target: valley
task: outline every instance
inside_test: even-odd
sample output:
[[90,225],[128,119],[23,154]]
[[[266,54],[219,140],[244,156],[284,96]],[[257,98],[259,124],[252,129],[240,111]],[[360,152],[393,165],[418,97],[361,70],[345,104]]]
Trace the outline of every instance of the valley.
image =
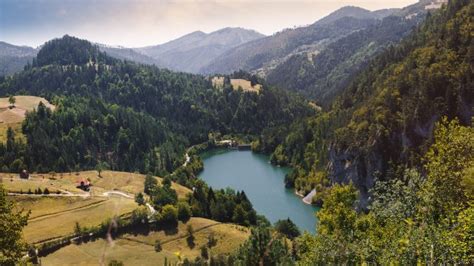
[[[239,25],[244,13],[226,16],[214,10],[238,11],[240,3],[201,3],[136,2],[126,0],[109,7],[100,2],[73,6],[78,12],[93,7],[103,12],[89,12],[91,24],[81,24],[67,0],[58,12],[58,4],[46,1],[42,7],[33,2],[20,6],[13,3],[0,3],[0,8],[42,10],[47,27],[69,34],[51,37],[37,48],[0,43],[0,265],[290,265],[403,265],[470,264],[474,258],[474,127],[474,37],[473,33],[474,2],[467,0],[415,0],[405,7],[394,8],[387,3],[365,3],[364,8],[335,5],[326,13],[314,17],[301,8],[316,3],[274,3],[266,7],[273,12],[288,11],[271,19],[265,11]],[[312,18],[311,23],[272,31],[265,35],[243,27],[253,25],[258,30],[273,27],[295,8],[297,15]],[[5,30],[8,41],[27,34],[15,22]],[[27,37],[32,41],[47,35],[28,19],[23,22],[40,34]],[[136,40],[136,49],[109,44],[118,37],[129,44]],[[173,36],[157,45],[152,36]],[[245,3],[257,12],[264,2]],[[183,32],[183,26],[190,33],[176,39],[176,32]],[[173,32],[162,26],[171,23]],[[106,18],[109,22],[92,24]]]

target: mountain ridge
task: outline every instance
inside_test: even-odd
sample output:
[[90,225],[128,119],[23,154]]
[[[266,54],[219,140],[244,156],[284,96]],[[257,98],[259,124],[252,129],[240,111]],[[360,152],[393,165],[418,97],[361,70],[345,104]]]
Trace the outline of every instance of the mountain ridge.
[[195,73],[203,66],[218,56],[226,52],[232,48],[244,43],[264,37],[264,35],[253,30],[249,30],[241,28],[234,28],[228,27],[209,33],[205,33],[201,31],[196,31],[185,35],[179,38],[160,45],[150,46],[139,48],[135,48],[135,50],[150,57],[163,62],[164,66],[174,70]]

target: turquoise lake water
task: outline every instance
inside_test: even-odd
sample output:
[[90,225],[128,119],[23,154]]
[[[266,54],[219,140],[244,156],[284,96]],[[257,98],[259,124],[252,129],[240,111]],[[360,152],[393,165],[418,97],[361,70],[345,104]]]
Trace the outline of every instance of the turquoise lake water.
[[319,208],[304,204],[298,196],[294,194],[294,189],[285,189],[284,182],[284,178],[290,169],[277,167],[270,164],[268,156],[254,153],[250,151],[226,150],[214,150],[200,154],[204,163],[204,169],[198,176],[211,186],[218,189],[230,187],[235,190],[243,190],[252,203],[257,212],[264,215],[273,223],[280,219],[285,219],[289,217],[302,231],[316,232],[316,218],[315,213]]

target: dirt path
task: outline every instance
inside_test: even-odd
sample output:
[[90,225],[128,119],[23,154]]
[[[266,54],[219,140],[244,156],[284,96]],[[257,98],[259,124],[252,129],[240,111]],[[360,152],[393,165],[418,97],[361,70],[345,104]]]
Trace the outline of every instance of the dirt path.
[[[117,239],[123,239],[125,240],[143,244],[151,246],[155,246],[154,245],[147,242],[136,239],[125,237],[120,237]],[[175,241],[188,237],[188,236],[187,232],[186,234],[177,236],[177,237],[161,242],[162,245]],[[218,223],[207,225],[193,231],[196,233],[209,228],[219,225],[223,224],[219,222]]]
[[105,199],[100,201],[92,203],[82,206],[74,208],[56,212],[52,213],[50,213],[34,217],[34,218],[28,220],[28,222],[33,222],[56,216],[68,213],[73,212],[80,210],[83,210],[93,208],[103,204],[107,201],[109,200]]
[[123,192],[119,191],[107,191],[102,194],[102,196],[109,197],[112,195],[116,195],[131,199],[135,198],[134,197]]

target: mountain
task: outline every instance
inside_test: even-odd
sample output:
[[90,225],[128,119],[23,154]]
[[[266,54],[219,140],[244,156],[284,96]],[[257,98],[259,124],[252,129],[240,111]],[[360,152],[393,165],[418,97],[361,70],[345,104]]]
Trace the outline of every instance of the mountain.
[[206,65],[215,58],[225,53],[236,46],[264,37],[265,36],[254,31],[240,28],[226,28],[207,34],[200,31],[193,32],[175,40],[171,41],[161,45],[138,48],[135,50],[156,60],[162,62],[163,66],[170,69],[186,72],[195,73],[205,65]]
[[352,77],[364,68],[370,60],[390,46],[396,44],[403,38],[409,34],[416,25],[423,21],[428,11],[433,11],[445,1],[421,1],[401,9],[388,9],[371,12],[366,10],[354,7],[348,7],[340,9],[329,16],[317,22],[316,24],[325,24],[350,14],[360,18],[365,18],[373,16],[389,16],[366,28],[348,35],[333,42],[317,54],[305,53],[293,55],[266,75],[267,81],[272,85],[298,92],[313,99],[321,106],[328,107],[343,88],[347,86]]
[[31,47],[23,46],[18,46],[14,45],[4,42],[0,41],[0,76],[10,75],[23,69],[25,65],[29,62],[31,62],[33,58],[36,54],[37,50]]
[[[474,11],[472,1],[457,0],[450,3],[448,7],[427,17],[426,21],[400,43],[388,48],[370,61],[364,70],[350,78],[326,113],[302,123],[295,124],[283,138],[283,144],[275,149],[272,160],[280,164],[289,163],[299,170],[287,179],[287,184],[307,193],[314,188],[323,196],[325,184],[345,184],[352,183],[359,191],[360,206],[367,206],[372,189],[377,180],[389,180],[406,168],[423,169],[427,149],[433,142],[433,132],[437,124],[444,117],[450,120],[455,119],[462,125],[467,126],[471,125],[474,112],[474,90],[472,64],[474,57],[472,42],[473,25],[470,21]],[[262,138],[262,147],[268,149]],[[272,143],[278,143],[273,136]]]
[[354,32],[365,28],[378,22],[379,19],[390,14],[396,10],[380,12],[372,12],[360,8],[350,7],[346,7],[334,12],[317,22],[311,25],[294,29],[287,29],[273,35],[241,45],[220,56],[213,60],[206,66],[200,69],[200,73],[230,73],[240,69],[247,71],[251,71],[264,77],[273,69],[293,55],[298,54],[316,54],[323,50],[330,43],[342,37]]
[[[61,107],[51,113],[38,114],[39,117],[27,116],[23,133],[27,141],[19,147],[18,158],[23,157],[28,169],[43,171],[64,171],[75,166],[88,169],[103,161],[113,169],[127,171],[154,172],[163,176],[181,165],[185,147],[207,141],[209,132],[213,132],[257,135],[267,128],[277,128],[287,124],[296,117],[305,117],[313,113],[307,102],[300,97],[263,85],[258,93],[240,91],[233,88],[227,81],[221,89],[214,88],[210,80],[200,75],[173,72],[153,66],[121,61],[111,57],[90,42],[67,35],[61,38],[48,41],[38,53],[32,64],[23,71],[0,82],[0,91],[5,95],[27,94],[32,95],[41,95],[50,100],[57,97],[61,99]],[[11,156],[4,160],[0,165],[11,165]]]
[[473,125],[474,105],[474,52],[473,31],[474,2],[470,0],[450,0],[446,7],[427,16],[426,21],[398,45],[391,47],[371,61],[366,69],[354,77],[329,111],[302,123],[297,123],[283,137],[285,144],[277,148],[272,159],[295,162],[294,172],[288,176],[287,182],[305,192],[313,191],[315,202],[322,203],[322,208],[317,214],[318,220],[316,236],[299,238],[298,265],[353,264],[361,263],[387,265],[395,261],[401,265],[432,262],[436,264],[471,264],[474,253],[472,242],[474,219],[474,129]]
[[328,24],[336,21],[342,18],[349,17],[360,19],[381,19],[385,17],[389,16],[399,11],[401,9],[386,9],[374,11],[370,11],[359,7],[351,6],[347,6],[342,8],[341,8],[332,13],[316,22],[315,25],[319,25]]
[[279,65],[267,75],[267,83],[294,91],[316,100],[320,105],[329,106],[331,102],[348,83],[355,74],[364,68],[368,62],[378,54],[383,51],[390,45],[398,43],[401,39],[409,34],[412,30],[421,20],[423,16],[418,16],[411,19],[407,19],[395,16],[390,16],[366,28],[348,35],[337,40],[330,44],[318,54],[298,54],[290,57],[284,62]]
[[144,64],[160,66],[164,66],[163,65],[159,60],[155,59],[136,51],[135,50],[131,48],[119,47],[113,47],[102,44],[97,44],[100,50],[107,53],[110,56],[118,59],[130,61],[139,63]]
[[[32,62],[39,50],[28,46],[17,46],[0,41],[0,76],[10,75],[21,71],[26,66],[28,62]],[[143,64],[163,66],[158,60],[154,59],[129,48],[119,47],[113,47],[102,44],[97,44],[100,50],[107,53],[110,56],[118,59],[131,61]]]

